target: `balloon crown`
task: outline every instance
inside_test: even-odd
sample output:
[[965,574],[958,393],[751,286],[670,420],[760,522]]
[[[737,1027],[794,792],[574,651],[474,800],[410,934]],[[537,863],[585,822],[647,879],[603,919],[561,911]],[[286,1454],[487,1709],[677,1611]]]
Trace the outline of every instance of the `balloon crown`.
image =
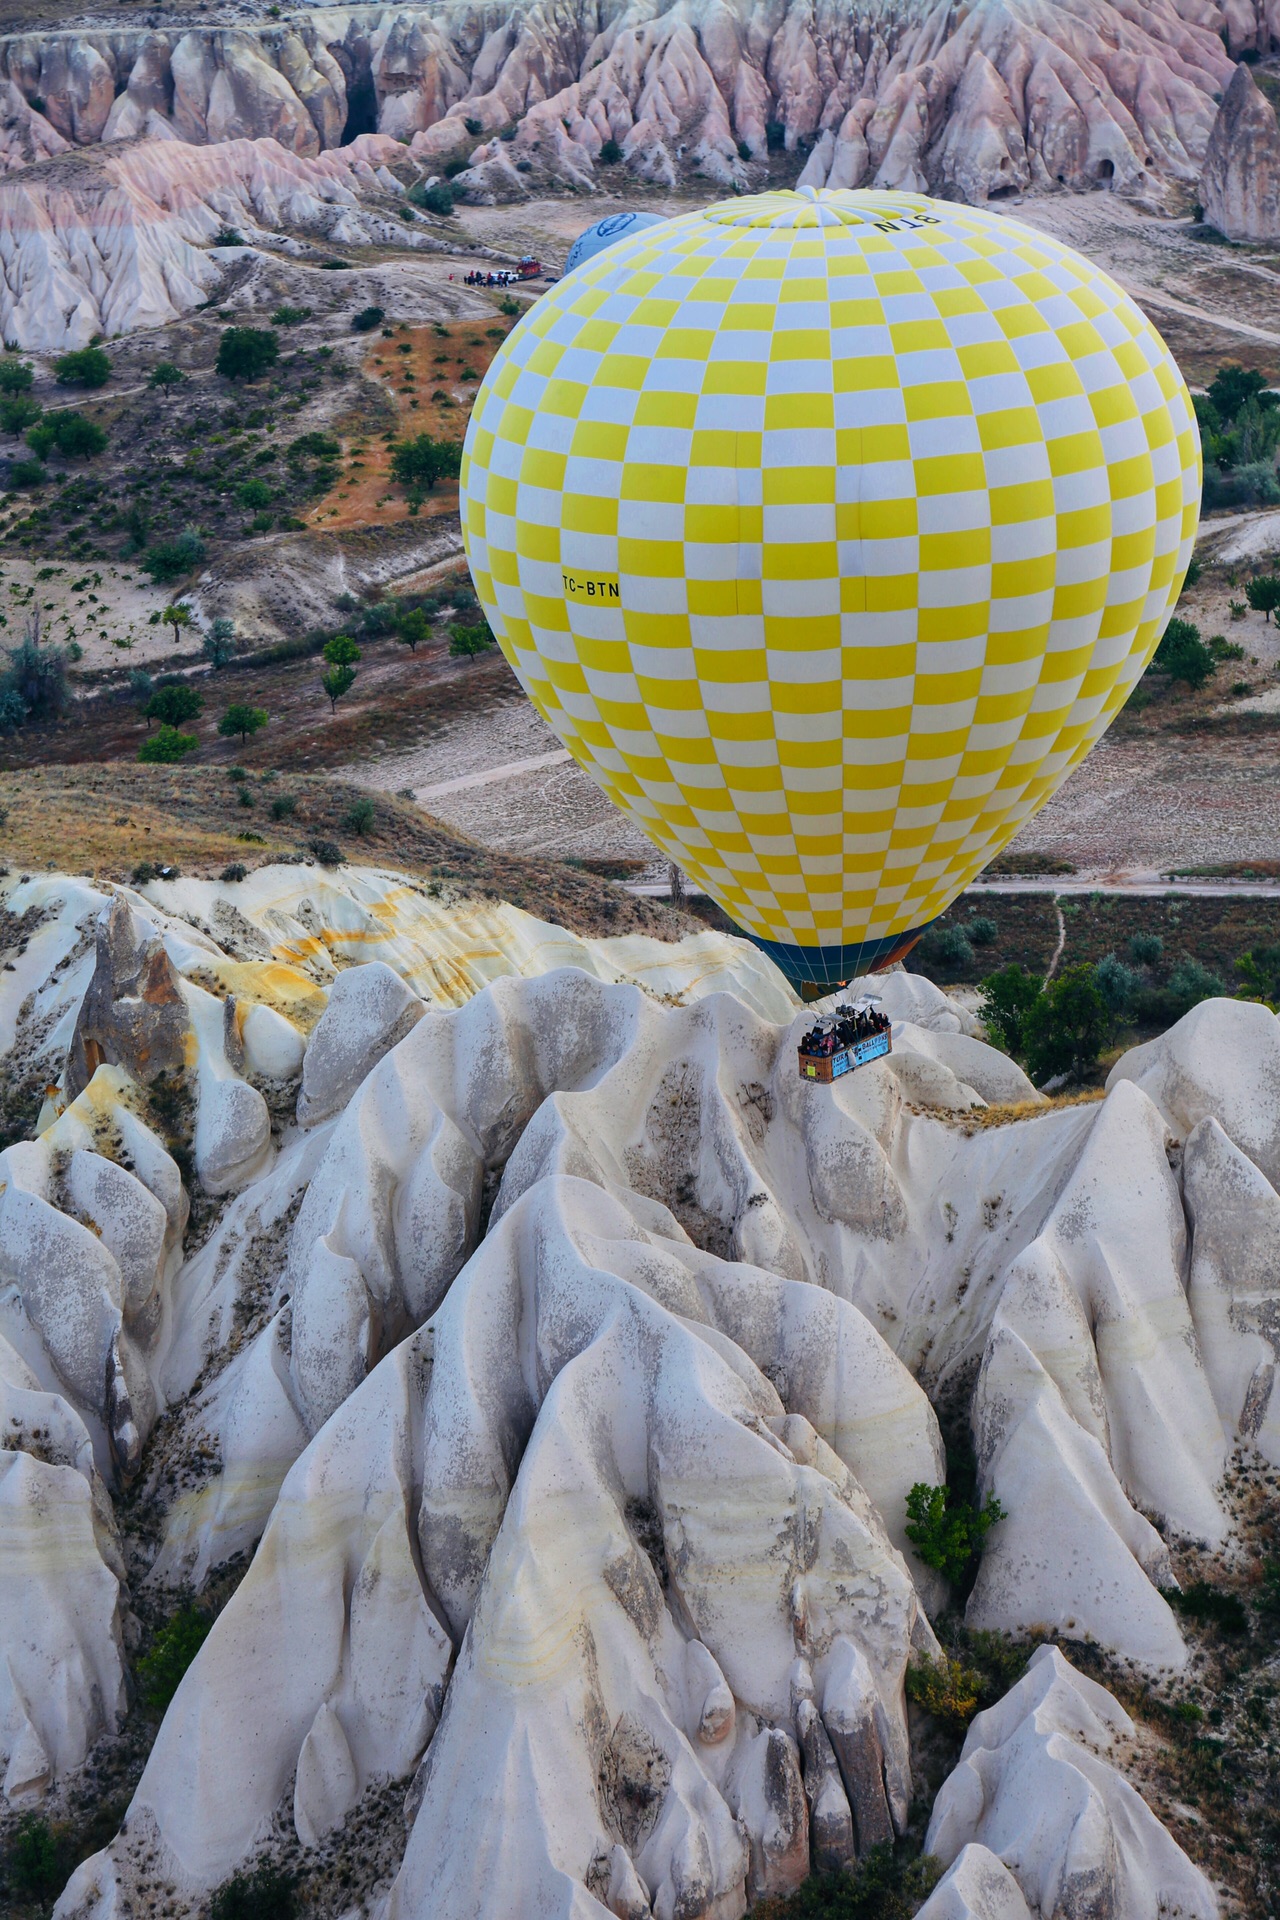
[[714,204],[704,210],[704,218],[717,225],[761,229],[837,228],[866,227],[889,233],[940,224],[939,214],[928,200],[917,196],[803,186],[795,190],[781,190]]

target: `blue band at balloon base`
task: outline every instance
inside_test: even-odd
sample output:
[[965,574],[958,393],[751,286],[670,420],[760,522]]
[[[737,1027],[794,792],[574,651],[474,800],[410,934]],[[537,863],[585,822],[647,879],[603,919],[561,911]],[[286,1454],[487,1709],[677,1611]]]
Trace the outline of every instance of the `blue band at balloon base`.
[[767,940],[750,933],[746,936],[769,957],[804,999],[820,998],[861,975],[884,969],[903,957],[920,939],[931,922],[906,932],[869,939],[859,943],[825,947],[811,947]]

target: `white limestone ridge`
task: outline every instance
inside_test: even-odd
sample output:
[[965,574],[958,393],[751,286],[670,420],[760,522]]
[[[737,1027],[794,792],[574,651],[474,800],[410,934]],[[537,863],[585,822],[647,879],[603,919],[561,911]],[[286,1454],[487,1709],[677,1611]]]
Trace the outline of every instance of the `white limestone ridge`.
[[483,144],[465,181],[481,194],[519,194],[534,186],[598,183],[604,143],[617,141],[626,165],[606,180],[741,182],[772,139],[811,151],[804,177],[818,184],[935,190],[978,203],[1013,192],[1108,187],[1154,202],[1197,179],[1220,97],[1241,54],[1267,53],[1280,31],[1272,0],[1077,0],[1069,8],[1043,0],[870,0],[762,7],[753,0],[682,0],[662,8],[602,0],[585,12],[560,0],[522,0],[496,14],[470,0],[443,0],[439,6],[311,8],[280,21],[25,32],[0,40],[0,78],[9,81],[0,119],[5,164],[22,164],[54,139],[82,146],[164,130],[194,144],[268,135],[302,158],[373,130],[409,141],[428,156],[470,149],[469,120],[490,136],[515,129],[514,143]]
[[[169,1707],[119,1838],[75,1872],[59,1920],[125,1920],[144,1880],[195,1903],[270,1845],[307,1857],[399,1781],[406,1832],[369,1920],[510,1920],[512,1886],[527,1916],[723,1919],[903,1830],[913,1787],[904,1670],[937,1649],[929,1617],[947,1597],[905,1538],[907,1491],[945,1473],[932,1395],[968,1396],[981,1488],[1002,1501],[967,1611],[970,1624],[1089,1638],[1154,1674],[1184,1665],[1167,1542],[1228,1540],[1219,1480],[1234,1445],[1280,1464],[1274,1345],[1280,1266],[1280,1024],[1263,1006],[1212,1000],[1116,1066],[1102,1101],[1052,1108],[939,989],[902,972],[881,981],[894,1052],[829,1089],[799,1083],[794,1044],[808,1016],[755,948],[724,936],[583,940],[507,906],[450,899],[392,872],[287,865],[230,883],[182,880],[106,890],[55,874],[1,885],[0,1061],[10,1082],[49,1087],[36,1136],[0,1152],[0,1767],[10,1804],[38,1806],[127,1710],[126,1583],[113,1500],[128,1485],[154,1518],[150,1589],[198,1592],[237,1555],[253,1559]],[[1005,1699],[979,1717],[934,1807],[928,1843],[948,1868],[928,1920],[1079,1913],[1216,1915],[1214,1892],[1121,1775],[1122,1709],[1047,1647]]]

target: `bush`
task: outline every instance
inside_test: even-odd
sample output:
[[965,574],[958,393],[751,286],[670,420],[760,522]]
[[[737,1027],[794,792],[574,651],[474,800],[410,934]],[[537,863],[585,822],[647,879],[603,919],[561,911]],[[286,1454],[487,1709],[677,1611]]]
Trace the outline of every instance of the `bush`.
[[1270,573],[1245,582],[1245,594],[1248,605],[1254,610],[1264,612],[1264,621],[1269,623],[1271,613],[1280,607],[1280,574]]
[[0,733],[8,733],[16,731],[24,724],[27,717],[27,708],[19,693],[11,687],[0,690]]
[[156,584],[166,584],[191,572],[204,561],[206,551],[203,539],[193,530],[188,529],[175,538],[152,546],[143,554],[140,564]]
[[344,856],[336,842],[326,839],[313,839],[308,844],[309,850],[318,863],[326,867],[335,867],[343,863]]
[[137,1675],[141,1697],[145,1706],[152,1712],[162,1714],[171,1702],[184,1675],[194,1660],[212,1625],[210,1615],[188,1605],[180,1608],[157,1634],[150,1649],[137,1663]]
[[1245,651],[1243,645],[1239,643],[1228,642],[1223,635],[1213,635],[1207,643],[1208,651],[1217,662],[1243,660]]
[[211,621],[210,626],[202,641],[202,653],[216,671],[228,664],[236,653],[234,621],[225,616],[217,616]]
[[267,710],[244,703],[233,703],[225,711],[218,723],[218,733],[225,738],[236,737],[246,740],[267,725],[269,717]]
[[966,1728],[977,1709],[982,1687],[982,1676],[974,1669],[963,1665],[960,1660],[944,1655],[937,1659],[927,1659],[907,1667],[906,1692],[908,1698],[924,1710],[945,1723],[960,1729]]
[[224,226],[217,232],[212,243],[216,247],[240,247],[245,245],[242,234],[237,229]]
[[262,479],[251,478],[241,483],[236,489],[236,499],[241,506],[257,510],[269,506],[273,496],[273,489]]
[[144,764],[168,764],[178,762],[200,745],[197,736],[179,731],[170,725],[162,725],[155,733],[142,742],[137,753],[138,762]]
[[942,1865],[929,1856],[914,1856],[908,1847],[877,1844],[849,1872],[812,1873],[792,1896],[766,1899],[752,1907],[752,1920],[910,1920],[941,1877]]
[[1181,1589],[1161,1589],[1163,1596],[1175,1610],[1200,1623],[1216,1627],[1225,1636],[1238,1637],[1248,1634],[1248,1616],[1240,1599],[1234,1594],[1217,1590],[1204,1581],[1196,1581]]
[[1168,624],[1154,655],[1153,667],[1168,674],[1172,680],[1182,681],[1195,691],[1216,671],[1216,663],[1208,648],[1203,645],[1198,629],[1191,623],[1175,617]]
[[982,980],[978,1014],[990,1036],[996,1039],[1013,1055],[1023,1052],[1027,1017],[1044,992],[1039,979],[1027,973],[1020,964],[1015,963]]
[[9,1850],[9,1879],[19,1896],[38,1897],[55,1891],[60,1877],[60,1865],[56,1839],[46,1819],[34,1814],[27,1814],[19,1820]]
[[13,694],[22,703],[23,717],[50,718],[62,713],[71,702],[67,655],[62,649],[41,645],[29,637],[8,651],[8,666],[0,675],[0,695]]
[[271,324],[275,327],[290,327],[300,324],[311,317],[313,310],[308,306],[300,306],[284,303],[276,308],[271,317]]
[[42,484],[46,478],[46,471],[40,460],[34,458],[11,461],[9,472],[9,483],[12,488],[28,489]]
[[1121,1017],[1128,1012],[1143,984],[1140,975],[1122,961],[1112,952],[1104,956],[1094,967],[1094,982],[1113,1017]]
[[341,824],[345,829],[363,837],[374,827],[376,816],[376,808],[373,799],[368,796],[362,796],[346,811]]
[[0,394],[9,395],[19,395],[27,392],[33,384],[34,373],[31,364],[3,356],[0,360]]
[[1238,997],[1263,1003],[1275,1010],[1280,1004],[1280,946],[1260,946],[1249,950],[1236,959],[1234,967],[1242,982]]
[[354,315],[351,322],[352,330],[360,333],[373,331],[380,327],[385,316],[384,311],[380,306],[372,305],[364,308]]
[[1024,1027],[1024,1045],[1029,1075],[1039,1084],[1063,1074],[1082,1077],[1092,1069],[1110,1033],[1111,1013],[1094,980],[1094,969],[1085,962],[1066,968],[1040,995],[1027,1014]]
[[391,464],[395,480],[410,490],[432,489],[437,478],[455,478],[460,470],[462,448],[459,442],[437,440],[425,432],[408,440],[394,443],[391,448]]
[[54,375],[58,384],[80,386],[93,389],[102,388],[111,377],[112,364],[106,353],[99,347],[90,346],[61,355],[54,361]]
[[474,657],[494,645],[494,638],[487,624],[473,625],[458,624],[450,628],[451,637],[449,651],[452,657]]
[[1280,486],[1273,463],[1269,458],[1243,464],[1225,473],[1207,464],[1204,472],[1203,505],[1206,512],[1215,508],[1261,506],[1274,504],[1280,500]]
[[906,1534],[921,1562],[943,1573],[952,1584],[961,1584],[978,1559],[987,1532],[1007,1514],[993,1494],[981,1509],[963,1501],[953,1501],[950,1487],[915,1483],[908,1494]]
[[100,425],[77,412],[70,410],[45,416],[45,421],[52,433],[54,445],[67,458],[87,459],[95,456],[104,450],[108,442],[108,435]]
[[213,1894],[209,1909],[209,1920],[293,1920],[296,1909],[294,1876],[263,1863],[247,1874],[237,1874]]
[[1163,954],[1163,938],[1158,933],[1135,934],[1129,941],[1129,950],[1132,958],[1137,964],[1150,967],[1158,964]]
[[310,458],[324,461],[337,458],[341,451],[340,442],[332,436],[318,430],[310,430],[293,441],[287,451],[287,457],[291,463],[296,464]]
[[957,925],[944,928],[932,928],[926,932],[920,944],[919,952],[922,959],[940,971],[953,972],[969,967],[973,961],[973,950],[965,930]]
[[414,203],[439,217],[448,217],[453,213],[456,197],[451,187],[443,181],[437,181],[429,186],[417,186],[410,189],[408,196]]
[[1226,997],[1229,991],[1225,983],[1192,956],[1185,956],[1169,976],[1166,991],[1175,1010],[1173,1019],[1180,1018],[1203,1000],[1214,997]]
[[194,688],[183,684],[171,684],[155,689],[143,710],[148,720],[156,720],[174,728],[194,718],[203,710],[203,698]]
[[223,882],[236,883],[245,880],[249,874],[247,869],[241,862],[232,862],[221,871],[220,878]]
[[149,385],[156,388],[165,388],[185,383],[187,376],[176,364],[170,361],[160,361],[153,369],[149,379]]
[[279,353],[279,342],[276,333],[260,329],[233,327],[227,329],[221,337],[215,367],[220,375],[233,380],[256,380],[276,364]]
[[296,810],[297,802],[296,796],[291,794],[280,794],[272,798],[270,810],[273,818],[277,820],[281,820],[291,816]]
[[599,158],[603,165],[615,165],[620,163],[623,158],[622,148],[615,139],[611,138],[602,143]]
[[968,920],[963,929],[968,940],[973,947],[985,948],[994,944],[999,936],[998,926],[991,918],[983,916],[975,916]]

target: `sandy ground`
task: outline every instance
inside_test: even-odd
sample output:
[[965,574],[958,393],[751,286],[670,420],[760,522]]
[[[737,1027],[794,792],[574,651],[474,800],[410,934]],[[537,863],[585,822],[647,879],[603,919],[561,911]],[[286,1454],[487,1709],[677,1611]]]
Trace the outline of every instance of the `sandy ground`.
[[150,624],[150,616],[168,605],[169,596],[138,569],[104,561],[86,562],[27,560],[6,551],[0,563],[0,646],[11,646],[27,636],[34,614],[39,613],[39,637],[43,643],[76,644],[82,649],[81,669],[172,663],[199,655],[200,635],[185,633],[176,648],[172,627]]

